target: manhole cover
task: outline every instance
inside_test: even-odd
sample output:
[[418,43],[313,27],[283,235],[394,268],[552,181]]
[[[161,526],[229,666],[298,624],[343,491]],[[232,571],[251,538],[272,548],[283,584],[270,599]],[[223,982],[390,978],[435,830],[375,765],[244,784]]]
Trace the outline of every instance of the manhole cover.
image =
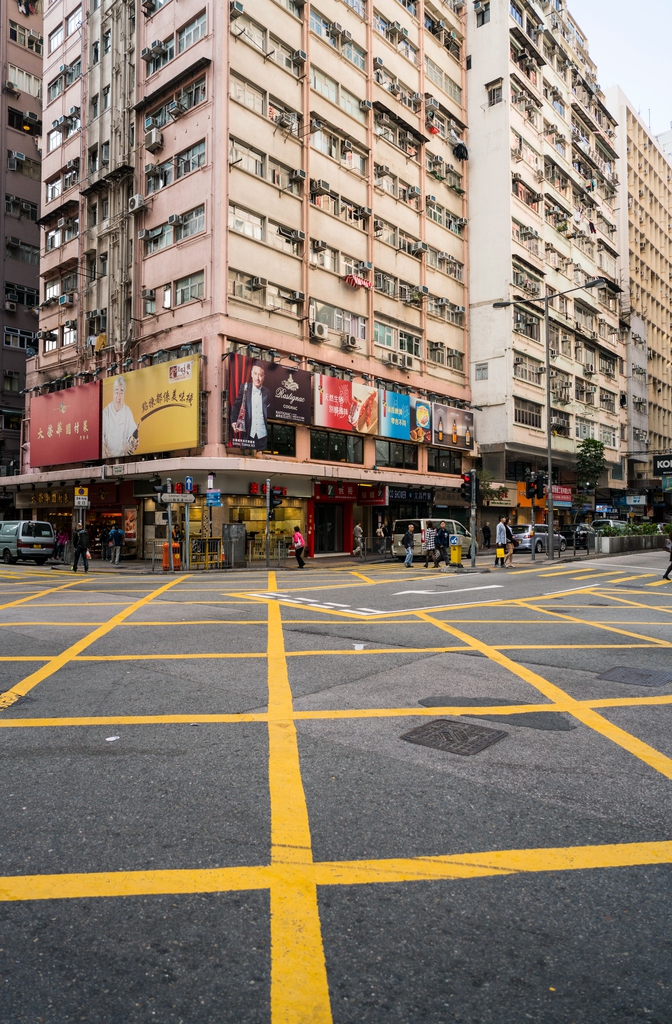
[[399,737],[412,743],[466,756],[472,755],[477,753],[508,735],[506,732],[452,720],[439,719],[422,725]]
[[600,675],[599,679],[634,685],[655,687],[664,686],[672,681],[672,672],[665,670],[647,670],[628,667],[615,667]]
[[[535,729],[541,731],[570,731],[577,728],[576,722],[567,714],[558,712],[549,713],[545,712],[531,712],[521,715],[490,715],[483,713],[473,716],[502,725]],[[524,706],[530,702],[525,701],[492,698],[473,698],[440,696],[419,700],[419,704],[426,707],[443,707],[468,706],[479,707],[511,705]]]

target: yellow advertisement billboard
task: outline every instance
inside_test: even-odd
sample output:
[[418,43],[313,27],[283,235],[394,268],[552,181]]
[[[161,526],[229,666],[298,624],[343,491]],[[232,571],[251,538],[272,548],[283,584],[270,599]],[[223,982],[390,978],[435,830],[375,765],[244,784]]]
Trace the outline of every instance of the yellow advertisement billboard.
[[102,458],[108,458],[197,447],[199,439],[199,360],[197,356],[189,356],[172,362],[164,362],[142,369],[108,377],[103,382],[102,438]]

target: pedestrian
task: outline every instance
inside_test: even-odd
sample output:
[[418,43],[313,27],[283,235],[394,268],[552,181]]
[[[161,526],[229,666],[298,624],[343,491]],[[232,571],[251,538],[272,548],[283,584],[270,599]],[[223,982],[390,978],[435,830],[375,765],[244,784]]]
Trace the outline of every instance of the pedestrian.
[[445,521],[442,520],[436,533],[435,544],[437,554],[436,559],[436,566],[438,568],[442,559],[447,567],[448,563],[449,534],[446,528]]
[[504,565],[509,568],[513,568],[514,539],[508,518],[505,521],[506,545],[506,555]]
[[437,532],[434,527],[433,521],[427,521],[425,532],[425,560],[424,567],[427,568],[430,558],[435,569],[437,565],[436,536]]
[[110,540],[112,545],[111,554],[111,560],[112,564],[120,565],[122,546],[124,535],[123,531],[118,526],[114,526],[110,533]]
[[505,527],[506,518],[504,515],[500,515],[496,530],[495,542],[496,544],[496,550],[495,567],[503,567],[506,549],[506,525]]
[[296,525],[294,529],[293,538],[294,551],[299,570],[305,568],[305,563],[302,557],[305,546],[305,542],[298,525]]
[[669,552],[670,560],[667,569],[663,576],[664,580],[670,580],[670,573],[672,569],[672,537],[668,536],[665,543],[665,549]]
[[57,535],[55,549],[55,558],[63,560],[64,557],[65,549],[68,540],[68,536],[65,530],[61,528]]
[[414,536],[414,525],[410,524],[402,539],[402,546],[406,549],[406,554],[404,562],[404,566],[408,568],[412,568],[413,562],[413,550],[415,541]]
[[385,556],[387,549],[387,539],[389,535],[389,528],[386,520],[380,524],[376,531],[376,536],[380,541],[380,545],[378,551],[379,554]]
[[353,535],[354,539],[353,556],[358,556],[362,558],[364,557],[363,543],[364,535],[361,524],[357,523],[354,528]]
[[110,531],[108,527],[103,527],[100,534],[101,560],[107,560],[110,554],[109,545]]
[[73,539],[75,546],[74,553],[73,572],[77,572],[80,556],[83,561],[84,572],[88,572],[88,557],[90,542],[90,537],[87,529],[83,526],[76,534]]
[[491,545],[491,528],[489,522],[486,521],[482,528],[483,539],[483,543],[485,548],[490,549]]

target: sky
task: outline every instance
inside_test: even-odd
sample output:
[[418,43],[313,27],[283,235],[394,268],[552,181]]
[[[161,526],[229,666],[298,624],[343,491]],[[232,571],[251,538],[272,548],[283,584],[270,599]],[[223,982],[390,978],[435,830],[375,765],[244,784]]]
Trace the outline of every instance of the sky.
[[630,0],[568,0],[568,9],[588,38],[590,54],[598,69],[598,80],[603,90],[613,85],[620,85],[646,124],[650,122],[652,133],[658,134],[669,129],[672,121],[672,61],[670,54],[672,35],[672,0],[640,0],[634,3]]

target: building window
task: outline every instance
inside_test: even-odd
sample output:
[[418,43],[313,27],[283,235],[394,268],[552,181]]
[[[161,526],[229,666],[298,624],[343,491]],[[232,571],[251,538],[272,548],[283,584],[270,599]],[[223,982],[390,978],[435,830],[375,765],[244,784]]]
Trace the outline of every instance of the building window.
[[595,437],[595,424],[591,421],[578,416],[577,415],[575,422],[575,434],[576,438],[581,440]]
[[485,363],[479,363],[475,364],[475,380],[488,380],[488,362]]
[[488,106],[495,106],[503,101],[502,83],[500,83],[493,85],[488,88]]
[[481,27],[490,21],[490,3],[486,2],[481,4],[480,10],[477,11],[476,20],[477,27]]
[[5,253],[8,258],[33,265],[38,265],[39,261],[39,247],[31,245],[22,241],[16,242],[12,241],[11,236],[6,236],[5,247]]
[[76,327],[70,327],[64,326],[62,329],[62,347],[66,347],[76,345],[77,341],[77,332]]
[[263,154],[244,143],[231,139],[230,141],[229,160],[230,164],[255,175],[262,177],[264,176],[264,159]]
[[102,91],[102,109],[107,110],[110,105],[110,86],[105,86]]
[[529,478],[532,471],[532,465],[533,464],[521,461],[511,462],[506,464],[506,480],[523,481]]
[[228,280],[228,294],[235,298],[244,300],[259,305],[265,305],[265,288],[253,286],[253,279],[252,275],[229,269]]
[[521,28],[523,27],[523,17],[522,13],[515,3],[511,2],[510,5],[510,14],[512,18],[516,21]]
[[18,371],[6,370],[3,375],[3,391],[18,393],[20,389],[19,387],[20,379]]
[[108,253],[100,254],[99,261],[99,276],[103,277],[107,276],[108,268]]
[[520,424],[537,429],[541,429],[542,421],[542,406],[535,403],[514,397],[514,422]]
[[199,168],[205,165],[205,141],[201,141],[176,156],[176,179],[179,179]]
[[205,230],[204,217],[204,204],[183,215],[183,219],[181,224],[176,225],[175,230],[175,241],[182,240]]
[[238,233],[246,235],[256,240],[262,240],[263,236],[263,218],[257,214],[246,210],[230,202],[229,207],[229,229]]
[[264,450],[265,453],[289,457],[296,457],[296,427],[285,424],[274,423],[268,422],[267,446]]
[[62,23],[49,34],[48,41],[48,50],[50,55],[63,41],[64,37],[64,28]]
[[168,39],[163,41],[162,52],[158,54],[148,63],[148,76],[150,76],[158,71],[174,58],[174,40],[172,36]]
[[50,83],[48,87],[48,102],[51,102],[57,98],[63,91],[63,77],[60,76]]
[[103,37],[103,54],[109,54],[111,50],[111,30],[108,29],[104,32]]
[[91,61],[94,65],[98,63],[100,59],[100,44],[98,40],[93,42],[91,50]]
[[462,455],[458,452],[441,448],[428,447],[427,451],[428,461],[428,472],[441,473],[452,475],[459,475],[462,471]]
[[310,305],[309,318],[311,322],[318,322],[323,323],[334,331],[354,336],[361,340],[366,340],[366,317],[360,316],[323,302],[311,298]]
[[23,350],[33,345],[34,337],[34,333],[11,327],[4,326],[4,346]]
[[375,440],[375,451],[376,465],[395,468],[415,470],[418,465],[418,449],[416,445],[409,445],[393,441]]
[[5,282],[5,300],[14,301],[20,304],[31,308],[37,306],[39,299],[37,290],[30,287]]
[[175,304],[178,305],[195,300],[200,299],[204,297],[204,271],[201,271],[176,281],[175,286]]
[[145,242],[145,255],[149,255],[159,251],[172,244],[173,240],[173,228],[169,225],[165,224],[155,229],[156,234]]
[[95,94],[91,100],[91,114],[93,119],[97,118],[99,114],[99,94]]
[[178,101],[187,109],[190,109],[196,105],[204,101],[206,97],[206,81],[204,76],[202,78],[189,84],[181,89],[177,96]]
[[264,91],[237,77],[233,74],[230,79],[230,98],[240,103],[259,114],[263,114],[264,110]]
[[178,53],[181,53],[193,45],[206,34],[206,13],[203,12],[178,33]]
[[310,435],[310,457],[315,460],[363,464],[363,437],[342,433],[311,430]]
[[[173,160],[171,159],[156,167],[147,173],[146,178],[147,194],[157,191],[173,182]],[[184,157],[184,154],[179,155]]]
[[82,8],[80,4],[67,18],[67,35],[69,36],[80,27],[82,20]]
[[25,47],[39,55],[42,55],[43,45],[43,39],[41,35],[30,31],[23,25],[18,24],[10,20],[9,25],[9,36],[11,40]]

